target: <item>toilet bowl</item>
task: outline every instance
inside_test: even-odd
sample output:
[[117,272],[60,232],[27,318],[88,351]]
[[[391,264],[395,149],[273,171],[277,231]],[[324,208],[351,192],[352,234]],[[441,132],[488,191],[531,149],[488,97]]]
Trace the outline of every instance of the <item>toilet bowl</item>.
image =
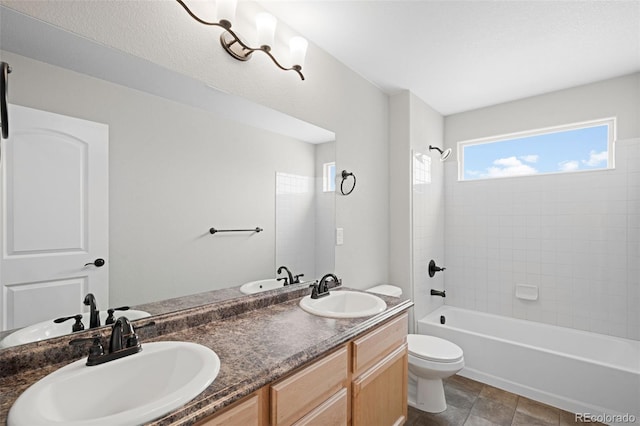
[[[409,377],[408,404],[419,410],[432,413],[439,413],[447,409],[443,384],[442,380],[455,374],[464,367],[463,351],[459,346],[446,340],[433,336],[409,334],[407,338],[409,356],[408,361]],[[402,290],[396,286],[385,284],[368,289],[369,292],[390,296],[398,297],[402,295]]]
[[409,356],[409,405],[420,410],[432,413],[438,413],[443,411],[447,408],[442,379],[452,376],[464,367],[463,351],[460,347],[449,341],[433,336],[410,334],[407,337]]

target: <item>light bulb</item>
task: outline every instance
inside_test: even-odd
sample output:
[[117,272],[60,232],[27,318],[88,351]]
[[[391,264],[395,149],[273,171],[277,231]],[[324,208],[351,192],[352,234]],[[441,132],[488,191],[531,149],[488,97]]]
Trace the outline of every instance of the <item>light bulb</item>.
[[216,15],[218,22],[225,21],[232,23],[235,18],[235,13],[237,2],[237,0],[216,0]]
[[263,11],[256,16],[256,23],[258,40],[258,44],[262,47],[268,46],[269,47],[273,46],[275,33],[275,29],[277,24],[276,18],[272,15]]
[[291,38],[290,43],[291,60],[293,65],[297,65],[301,67],[304,65],[305,58],[308,45],[307,40],[299,36]]

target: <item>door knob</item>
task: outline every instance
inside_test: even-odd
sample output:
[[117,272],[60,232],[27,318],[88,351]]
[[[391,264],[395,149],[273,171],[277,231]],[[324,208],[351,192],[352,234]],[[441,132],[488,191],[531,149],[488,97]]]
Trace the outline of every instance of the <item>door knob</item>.
[[93,265],[97,267],[101,267],[106,263],[105,260],[101,258],[97,258],[94,262],[87,263],[83,266],[87,267],[85,266]]

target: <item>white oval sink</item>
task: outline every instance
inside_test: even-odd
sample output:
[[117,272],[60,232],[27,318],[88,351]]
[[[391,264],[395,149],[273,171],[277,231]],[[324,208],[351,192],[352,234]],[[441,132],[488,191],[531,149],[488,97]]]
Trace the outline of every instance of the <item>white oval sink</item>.
[[[0,341],[0,348],[2,348],[29,343],[72,333],[72,327],[75,321],[71,319],[63,323],[56,324],[51,320],[41,322],[18,330],[10,334]],[[126,311],[116,311],[113,317],[125,316],[130,320],[134,320],[150,316],[148,312],[136,310],[128,310]],[[89,312],[83,314],[82,322],[85,326],[85,330],[89,328]],[[108,315],[106,311],[100,311],[101,324],[104,324]]]
[[327,296],[316,299],[312,299],[310,295],[302,298],[299,304],[302,309],[312,314],[325,317],[336,318],[355,318],[373,315],[384,311],[387,306],[384,300],[379,297],[369,293],[365,293],[349,291],[333,291]]
[[21,394],[11,408],[8,417],[8,426],[58,425],[75,426],[142,424],[162,416],[180,407],[195,397],[211,384],[219,372],[220,360],[215,352],[199,344],[184,342],[151,342],[142,344],[142,352],[102,364],[88,367],[84,358],[59,369],[34,384]]
[[267,279],[248,282],[244,284],[240,287],[240,291],[244,294],[253,294],[270,290],[283,287],[284,286],[283,282],[279,281],[275,279]]

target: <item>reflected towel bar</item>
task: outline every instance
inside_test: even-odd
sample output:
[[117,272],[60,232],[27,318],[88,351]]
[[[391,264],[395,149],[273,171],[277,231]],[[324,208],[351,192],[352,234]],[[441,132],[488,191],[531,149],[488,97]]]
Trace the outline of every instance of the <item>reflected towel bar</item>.
[[254,232],[258,233],[263,231],[263,229],[259,227],[255,227],[257,228],[249,229],[222,229],[210,228],[209,233],[214,234],[220,232]]

